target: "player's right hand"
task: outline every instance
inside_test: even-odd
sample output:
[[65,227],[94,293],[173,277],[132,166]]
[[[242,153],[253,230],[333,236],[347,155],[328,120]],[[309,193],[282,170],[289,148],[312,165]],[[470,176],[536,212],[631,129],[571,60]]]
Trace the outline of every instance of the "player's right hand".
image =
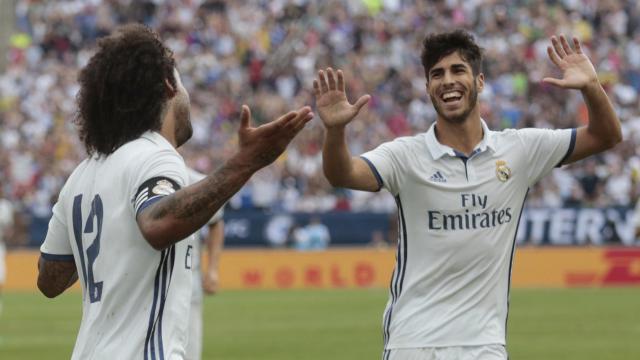
[[275,120],[257,127],[251,127],[251,112],[247,105],[242,106],[240,129],[238,130],[239,140],[239,154],[244,161],[255,171],[272,163],[281,155],[292,140],[314,116],[310,107],[306,106],[295,111],[291,111]]
[[332,68],[327,68],[325,77],[325,71],[319,69],[317,78],[313,83],[317,109],[321,119],[327,128],[342,127],[349,123],[358,114],[360,110],[370,99],[370,95],[363,95],[353,104],[349,103],[346,96],[344,76],[341,70],[337,70],[337,77]]

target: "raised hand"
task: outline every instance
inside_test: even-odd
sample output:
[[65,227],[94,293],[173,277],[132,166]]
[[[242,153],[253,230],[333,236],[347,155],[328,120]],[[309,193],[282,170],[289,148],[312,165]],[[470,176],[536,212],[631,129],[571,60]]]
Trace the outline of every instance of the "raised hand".
[[590,85],[598,83],[597,73],[593,65],[589,59],[583,52],[579,40],[574,37],[573,40],[574,48],[573,50],[564,36],[560,36],[559,41],[555,36],[551,36],[552,47],[548,45],[547,50],[550,60],[564,73],[561,79],[546,77],[542,81],[562,88],[577,89],[581,90]]
[[241,120],[240,127],[238,131],[240,148],[239,152],[245,160],[245,162],[255,170],[259,169],[270,164],[274,161],[281,155],[292,140],[304,127],[313,117],[310,107],[306,106],[281,116],[277,119],[266,124],[256,127],[251,127],[251,113],[248,105],[243,105],[241,115]]
[[313,83],[317,109],[321,118],[326,128],[338,127],[346,125],[358,114],[360,110],[370,99],[370,95],[365,95],[359,98],[355,104],[350,104],[347,99],[343,74],[341,70],[337,70],[337,80],[332,68],[326,68],[326,78],[324,70],[319,70],[317,79],[315,79]]

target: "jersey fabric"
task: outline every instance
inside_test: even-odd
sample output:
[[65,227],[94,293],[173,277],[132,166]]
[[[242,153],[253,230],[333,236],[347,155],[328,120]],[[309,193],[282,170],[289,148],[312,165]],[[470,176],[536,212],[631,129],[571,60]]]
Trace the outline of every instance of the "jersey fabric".
[[83,316],[71,359],[183,359],[187,337],[187,326],[192,288],[191,258],[193,249],[192,236],[161,251],[153,249],[142,235],[136,221],[137,213],[162,197],[171,194],[187,183],[187,174],[183,159],[163,136],[155,132],[146,132],[143,136],[120,147],[112,155],[85,159],[74,171],[66,182],[54,207],[46,238],[41,248],[41,255],[45,260],[60,261],[75,261],[83,292]]
[[5,241],[5,236],[8,230],[13,224],[14,217],[14,213],[13,206],[9,200],[0,198],[0,287],[4,284],[6,276],[6,271],[5,258],[6,254]]
[[[203,229],[195,234],[193,258],[193,288],[189,324],[189,331],[188,343],[186,349],[185,360],[197,360],[201,359],[202,350],[203,318],[203,296],[201,267],[202,249],[202,244],[201,239],[208,235],[208,226],[212,225],[222,220],[224,212],[222,206],[214,215]],[[190,185],[203,179],[205,175],[187,167],[189,181]]]
[[400,349],[386,350],[384,354],[384,360],[508,360],[508,356],[504,345],[483,345],[481,346],[440,347]]
[[558,130],[530,129],[491,131],[482,120],[483,138],[468,157],[438,142],[435,135],[435,123],[427,132],[411,137],[398,138],[362,155],[372,169],[379,183],[395,197],[398,207],[399,237],[395,269],[391,278],[390,295],[383,317],[384,349],[466,346],[505,344],[511,269],[517,229],[528,189],[569,155],[575,142],[575,129]]

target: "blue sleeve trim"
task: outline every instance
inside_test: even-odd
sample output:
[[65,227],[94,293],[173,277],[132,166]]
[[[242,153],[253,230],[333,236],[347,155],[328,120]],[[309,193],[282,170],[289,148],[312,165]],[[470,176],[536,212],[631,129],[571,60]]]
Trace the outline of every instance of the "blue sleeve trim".
[[139,207],[136,213],[136,216],[140,214],[142,211],[143,210],[161,199],[165,197],[163,196],[156,196],[147,200],[139,206]]
[[568,159],[573,152],[575,145],[577,133],[577,129],[575,128],[573,129],[572,130],[571,137],[569,147],[566,154],[558,164],[558,165],[555,166],[558,167],[562,166],[564,162]]
[[380,191],[384,184],[383,180],[377,169],[373,163],[370,160],[363,156],[360,156],[361,160],[362,159],[367,163],[375,177],[378,184],[378,188],[375,192]]
[[48,261],[56,261],[73,262],[75,257],[71,254],[68,255],[50,254],[42,252],[41,251],[40,255],[42,258]]

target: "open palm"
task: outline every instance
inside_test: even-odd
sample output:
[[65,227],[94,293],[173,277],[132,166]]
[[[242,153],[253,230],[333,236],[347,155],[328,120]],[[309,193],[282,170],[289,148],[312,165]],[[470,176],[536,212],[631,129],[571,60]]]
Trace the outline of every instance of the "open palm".
[[316,104],[318,113],[324,124],[328,128],[343,126],[349,123],[358,114],[360,110],[370,99],[370,95],[365,95],[359,98],[355,104],[350,104],[347,99],[343,74],[341,70],[337,70],[337,80],[332,68],[327,68],[326,75],[322,69],[318,73],[318,78],[313,81],[316,100]]
[[560,41],[554,35],[551,39],[553,49],[550,45],[547,49],[548,54],[551,60],[563,73],[562,79],[551,78],[549,77],[543,79],[543,81],[563,88],[576,89],[582,89],[593,82],[597,82],[597,74],[593,65],[589,59],[583,52],[580,43],[577,38],[573,38],[573,41],[575,50],[571,48],[568,42],[564,36],[560,36]]

